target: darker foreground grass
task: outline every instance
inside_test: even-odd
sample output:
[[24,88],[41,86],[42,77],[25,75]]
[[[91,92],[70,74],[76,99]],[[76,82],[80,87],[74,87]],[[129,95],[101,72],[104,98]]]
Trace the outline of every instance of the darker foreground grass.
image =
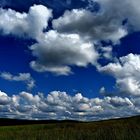
[[0,129],[0,140],[140,140],[140,117],[134,117],[132,118],[123,119],[95,122],[86,123],[78,122],[70,122],[64,121],[66,122],[60,122],[44,124],[21,125],[19,126],[1,126]]

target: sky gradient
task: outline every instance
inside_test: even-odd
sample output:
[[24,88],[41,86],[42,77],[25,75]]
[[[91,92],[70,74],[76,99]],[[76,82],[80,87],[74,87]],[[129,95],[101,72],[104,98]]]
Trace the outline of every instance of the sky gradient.
[[0,117],[24,119],[66,119],[83,120],[88,121],[131,116],[140,114],[140,31],[140,17],[139,0],[125,0],[123,1],[119,0],[114,4],[115,0],[30,0],[26,2],[18,0],[2,0],[0,3]]

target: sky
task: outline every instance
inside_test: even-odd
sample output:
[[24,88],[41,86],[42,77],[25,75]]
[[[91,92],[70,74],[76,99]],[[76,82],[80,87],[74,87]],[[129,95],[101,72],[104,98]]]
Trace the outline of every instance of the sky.
[[139,0],[118,0],[117,2],[114,0],[30,0],[26,1],[16,0],[1,0],[0,3],[0,118],[6,118],[29,119],[54,119],[62,120],[66,119],[73,120],[91,121],[140,115],[140,42],[140,17]]

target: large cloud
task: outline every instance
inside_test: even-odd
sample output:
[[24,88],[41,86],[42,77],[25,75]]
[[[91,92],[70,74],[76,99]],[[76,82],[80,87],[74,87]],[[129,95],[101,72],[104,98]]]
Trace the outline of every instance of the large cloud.
[[128,0],[116,0],[118,1],[112,0],[89,0],[89,8],[94,7],[95,2],[99,4],[99,9],[96,11],[92,12],[86,9],[77,9],[69,10],[65,11],[64,15],[60,17],[57,19],[53,20],[53,27],[60,32],[65,33],[77,33],[87,38],[88,37],[94,41],[106,40],[110,40],[115,43],[118,43],[119,39],[120,39],[132,31],[140,31],[140,8],[139,10],[140,1],[138,0],[132,0],[134,1]]
[[100,66],[99,71],[107,73],[115,77],[116,79],[116,85],[122,93],[124,93],[130,95],[140,96],[140,55],[129,54],[129,55],[119,58],[119,61],[115,63],[111,63],[103,67],[101,67]]
[[128,33],[122,25],[122,20],[118,20],[112,17],[111,17],[110,13],[93,13],[87,10],[83,9],[75,9],[71,11],[66,11],[63,16],[55,20],[53,20],[53,27],[60,32],[67,33],[77,33],[83,36],[84,37],[89,38],[95,41],[106,40],[113,40],[111,41],[116,42],[121,38],[123,37]]
[[93,120],[107,119],[111,118],[122,117],[130,116],[138,114],[140,111],[139,109],[140,105],[139,103],[140,99],[138,98],[130,98],[124,97],[124,98],[116,96],[117,97],[106,97],[102,99],[97,98],[93,98],[89,99],[90,98],[83,97],[81,93],[77,93],[77,94],[73,96],[69,95],[66,92],[54,91],[45,96],[42,93],[38,93],[37,96],[27,92],[22,92],[17,95],[12,95],[14,96],[10,97],[5,93],[0,91],[0,101],[1,115],[4,117],[20,118],[29,119],[67,119],[84,120],[88,121]]
[[20,13],[10,9],[6,10],[2,9],[0,9],[0,18],[2,22],[0,22],[0,29],[2,30],[3,34],[12,34],[21,36],[25,36],[28,35],[28,37],[32,37],[32,38],[37,40],[38,43],[35,44],[30,47],[30,50],[32,50],[32,54],[38,59],[36,61],[32,61],[30,64],[33,69],[40,72],[48,71],[54,73],[58,75],[67,75],[71,73],[72,73],[70,66],[80,66],[85,67],[89,64],[95,64],[98,56],[98,53],[95,51],[93,43],[89,41],[86,41],[81,37],[77,34],[61,34],[56,31],[52,30],[51,30],[47,32],[43,32],[43,28],[44,30],[48,25],[48,21],[51,16],[52,18],[52,11],[41,5],[35,5],[31,7],[30,8],[28,13]]
[[20,73],[17,75],[11,75],[13,74],[6,72],[2,72],[4,73],[0,73],[0,77],[6,80],[11,81],[24,82],[27,86],[28,89],[30,89],[34,87],[35,85],[35,80],[31,77],[30,73]]
[[20,13],[15,11],[11,9],[4,9],[0,8],[0,30],[1,30],[3,34],[11,34],[19,36],[23,36],[25,37],[27,36],[32,38],[35,39],[41,36],[43,32],[43,29],[47,28],[48,24],[48,21],[51,16],[52,18],[52,11],[44,6],[42,5],[35,5],[31,7],[30,8],[28,13]]
[[[134,30],[140,30],[140,10],[139,8],[140,2],[139,0],[135,0],[131,1],[130,0],[126,0],[120,1],[122,0],[117,0],[117,2],[114,0],[95,0],[96,1],[100,4],[102,11],[112,18],[116,18],[116,20],[124,19],[128,19],[128,24],[133,27]],[[90,0],[92,1],[94,0],[92,0]]]
[[[30,8],[28,13],[20,13],[10,9],[0,9],[0,29],[3,34],[12,34],[20,36],[27,36],[37,40],[37,43],[29,47],[36,59],[31,62],[30,65],[34,70],[41,72],[49,71],[58,75],[67,75],[72,73],[71,66],[80,66],[85,67],[89,64],[95,65],[98,58],[98,54],[95,49],[94,44],[103,40],[110,40],[115,43],[119,41],[120,38],[124,37],[127,33],[127,27],[131,25],[135,30],[139,30],[139,22],[135,23],[136,21],[136,15],[138,15],[140,10],[137,8],[138,0],[133,1],[135,2],[130,2],[127,0],[123,1],[121,5],[117,3],[114,6],[114,0],[99,0],[97,1],[100,5],[100,8],[98,12],[92,12],[88,10],[84,9],[74,9],[70,11],[65,11],[64,15],[63,15],[57,19],[53,20],[52,25],[55,30],[44,31],[48,26],[48,21],[52,16],[52,12],[53,11],[42,5],[35,5]],[[102,56],[108,59],[111,59],[112,47],[103,48],[101,47],[102,52]],[[124,19],[128,19],[127,25],[123,25],[122,23]],[[111,13],[114,9],[116,12]]]
[[7,96],[7,94],[1,91],[0,92],[0,105],[6,105],[10,103],[10,97]]
[[95,64],[98,57],[98,53],[95,51],[94,46],[91,42],[87,42],[82,39],[78,34],[60,34],[56,31],[50,30],[52,31],[47,32],[42,40],[41,38],[39,42],[33,45],[32,45],[30,49],[32,50],[33,56],[37,57],[37,60],[32,62],[31,63],[31,67],[36,70],[41,72],[45,71],[49,71],[57,74],[58,75],[67,75],[72,72],[70,66],[74,65],[76,66],[85,67],[89,64]]

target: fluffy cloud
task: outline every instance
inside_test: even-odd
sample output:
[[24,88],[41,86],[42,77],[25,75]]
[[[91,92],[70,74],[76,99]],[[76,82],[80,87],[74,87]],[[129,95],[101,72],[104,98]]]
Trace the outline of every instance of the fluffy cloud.
[[100,6],[98,7],[100,7],[99,11],[103,13],[108,18],[112,19],[121,20],[119,21],[126,19],[128,20],[127,25],[132,27],[131,30],[133,27],[133,30],[138,30],[136,31],[140,30],[140,10],[138,4],[139,6],[140,2],[139,0],[132,0],[134,1],[126,0],[122,0],[124,1],[118,0],[117,2],[114,0],[88,0],[89,2],[89,7],[93,7],[96,1]]
[[[0,29],[3,34],[12,34],[22,36],[27,36],[37,40],[38,42],[30,47],[29,47],[36,59],[29,64],[35,70],[39,72],[43,72],[48,71],[54,73],[58,75],[67,75],[72,73],[71,66],[80,66],[85,67],[89,64],[95,65],[96,61],[98,58],[98,54],[94,48],[93,42],[103,40],[111,40],[116,43],[120,38],[124,37],[127,33],[127,29],[122,23],[123,20],[128,18],[128,24],[132,25],[138,29],[136,25],[133,24],[134,19],[131,18],[135,16],[134,15],[139,13],[139,11],[136,7],[137,0],[134,2],[129,2],[126,0],[121,4],[121,11],[119,6],[113,4],[113,0],[107,0],[105,1],[100,0],[96,1],[100,4],[101,9],[97,13],[84,9],[74,9],[70,11],[65,11],[64,15],[57,19],[53,20],[52,24],[54,29],[44,33],[43,31],[48,25],[48,21],[52,16],[52,11],[46,7],[42,5],[35,5],[30,8],[28,13],[20,13],[10,9],[0,9],[0,18],[2,22],[0,22]],[[112,57],[111,53],[113,48],[107,47],[105,48],[101,48],[104,57],[108,59]],[[112,14],[112,8],[116,9],[116,13]],[[128,8],[124,9],[128,4]],[[131,13],[130,8],[133,9]]]
[[[53,20],[53,27],[60,32],[71,33],[78,33],[83,36],[92,38],[92,39],[100,41],[101,40],[111,40],[114,42],[118,41],[121,38],[127,34],[127,32],[126,28],[122,25],[122,21],[126,19],[128,19],[128,25],[129,25],[133,26],[136,30],[140,29],[139,22],[140,24],[139,18],[135,18],[140,16],[139,15],[140,11],[137,5],[139,5],[140,4],[139,0],[130,1],[128,0],[121,1],[119,0],[114,6],[114,0],[98,0],[95,2],[99,3],[100,7],[99,11],[97,12],[92,12],[88,10],[84,9],[74,9],[70,11],[65,11],[64,15],[60,17],[57,19]],[[36,39],[41,37],[43,33],[43,29],[47,28],[48,24],[48,20],[52,17],[52,10],[51,10],[46,7],[42,5],[35,5],[31,7],[30,8],[28,13],[20,13],[15,11],[11,9],[0,9],[0,20],[1,18],[0,28],[4,34],[13,34],[23,36],[29,35],[28,36]],[[116,12],[111,12],[114,11]]]
[[[45,31],[48,26],[49,19],[53,17],[52,10],[42,5],[34,5],[30,7],[28,13],[19,13],[14,10],[10,9],[4,9],[0,8],[0,29],[3,34],[12,34],[24,37],[30,37],[36,39],[37,43],[29,47],[36,59],[31,62],[30,65],[33,69],[39,72],[43,72],[48,71],[54,73],[58,75],[67,75],[72,73],[71,66],[85,67],[89,64],[95,65],[98,58],[97,50],[101,50],[103,58],[110,59],[112,58],[112,48],[108,47],[104,48],[100,47],[96,50],[93,43],[98,43],[102,40],[106,41],[110,40],[114,43],[118,43],[118,41],[128,33],[129,33],[130,29],[137,31],[139,31],[140,27],[140,23],[139,19],[140,11],[138,5],[140,4],[139,0],[132,0],[134,1],[124,0],[123,2],[119,0],[114,5],[114,0],[94,0],[100,5],[99,11],[92,12],[86,9],[74,9],[65,11],[63,15],[52,21],[53,30]],[[124,19],[127,21],[125,25],[123,23]],[[124,81],[120,81],[120,83]],[[95,4],[94,3],[89,4]]]
[[116,79],[116,85],[119,90],[123,93],[130,95],[140,96],[140,55],[128,54],[130,55],[125,56],[120,58],[118,62],[114,63],[111,63],[103,67],[99,68],[99,71],[107,73],[115,77]]
[[120,38],[124,37],[127,33],[126,29],[122,26],[122,21],[114,18],[107,14],[103,13],[93,13],[87,10],[83,9],[75,9],[71,11],[66,11],[63,16],[55,20],[53,20],[53,27],[60,32],[67,33],[77,33],[81,35],[86,38],[90,38],[94,40],[94,41],[107,40],[112,40],[113,42],[117,42]]
[[116,18],[117,20],[124,19],[128,19],[128,25],[132,26],[134,30],[140,30],[140,10],[138,4],[139,6],[140,2],[139,0],[132,0],[134,1],[126,0],[123,1],[119,0],[117,2],[114,0],[96,0],[100,5],[103,12],[107,14],[108,16],[109,14],[112,18]]
[[109,46],[105,47],[100,47],[100,51],[102,52],[102,57],[108,59],[112,59],[112,46]]
[[47,32],[42,40],[41,38],[39,42],[31,46],[30,48],[32,51],[33,56],[34,56],[38,59],[35,61],[31,62],[31,67],[37,71],[43,72],[44,71],[49,71],[58,75],[67,75],[71,73],[71,68],[69,67],[73,65],[81,67],[85,67],[89,64],[95,64],[98,57],[98,53],[95,51],[94,46],[91,42],[87,42],[82,39],[78,34],[61,34],[56,31],[50,30],[52,31]]
[[[13,95],[12,97],[9,97],[6,93],[0,92],[0,103],[1,113],[4,117],[8,117],[30,119],[66,119],[87,120],[85,121],[93,120],[106,119],[120,117],[124,117],[138,114],[140,110],[138,109],[140,106],[139,102],[140,100],[139,98],[130,98],[124,97],[124,98],[116,96],[117,97],[106,97],[102,99],[97,98],[93,98],[89,99],[90,98],[83,97],[81,93],[78,93],[74,96],[68,95],[66,92],[54,91],[50,93],[45,97],[43,93],[39,93],[36,95],[26,92],[22,92],[17,95]],[[7,96],[7,101],[6,99]]]
[[17,75],[13,75],[10,73],[4,72],[0,74],[0,77],[6,80],[11,81],[23,82],[28,85],[26,86],[30,89],[34,87],[35,86],[35,82],[33,78],[31,77],[30,73],[20,73]]
[[51,30],[47,32],[43,32],[43,29],[47,28],[48,24],[48,20],[52,17],[52,11],[41,5],[35,5],[31,7],[30,8],[28,13],[20,13],[10,9],[6,10],[1,8],[0,11],[0,19],[2,19],[0,25],[0,29],[2,30],[3,34],[12,34],[22,36],[27,36],[37,40],[38,43],[35,44],[28,48],[32,51],[33,56],[35,56],[36,60],[31,62],[30,64],[33,69],[39,72],[49,71],[58,75],[67,75],[71,73],[72,73],[70,65],[71,66],[80,66],[85,67],[89,64],[95,64],[98,56],[98,53],[95,51],[93,43],[89,41],[86,41],[81,37],[77,34],[61,34],[56,31],[52,30]]
[[6,104],[10,103],[10,99],[7,95],[7,94],[1,91],[0,92],[0,105],[8,105]]
[[129,100],[131,99],[124,97],[126,98],[116,97],[111,97],[113,98],[109,97],[104,98],[106,99],[106,101],[116,107],[121,107],[127,105],[125,106],[129,105],[127,106],[133,106],[133,103]]
[[22,36],[26,37],[27,36],[32,38],[35,39],[39,38],[42,34],[43,33],[43,29],[47,28],[48,24],[48,19],[52,17],[52,11],[44,6],[42,5],[35,5],[31,7],[30,8],[28,13],[20,13],[15,11],[11,9],[4,9],[0,8],[0,30],[1,30],[3,34],[11,34],[15,35]]

